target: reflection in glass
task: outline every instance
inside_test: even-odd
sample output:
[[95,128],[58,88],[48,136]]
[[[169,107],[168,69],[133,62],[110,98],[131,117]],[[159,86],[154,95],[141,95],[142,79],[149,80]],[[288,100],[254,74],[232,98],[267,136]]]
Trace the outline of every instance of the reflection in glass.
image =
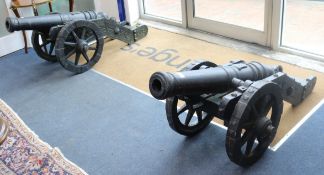
[[178,21],[182,21],[182,17],[181,0],[143,0],[144,2],[144,8],[145,14],[147,14],[159,17],[170,19]]
[[292,48],[302,50],[304,51],[321,55],[324,55],[324,1],[295,0],[287,0],[285,4],[284,11],[284,16],[282,38],[282,45]]
[[231,24],[244,27],[258,30],[263,32],[264,28],[265,0],[217,0],[213,1],[207,0],[194,0],[195,12],[195,17],[203,18],[208,19],[219,22]]

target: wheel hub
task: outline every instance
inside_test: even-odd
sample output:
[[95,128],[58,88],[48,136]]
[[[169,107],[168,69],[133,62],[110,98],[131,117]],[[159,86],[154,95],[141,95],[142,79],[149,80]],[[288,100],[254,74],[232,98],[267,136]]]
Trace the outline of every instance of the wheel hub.
[[79,51],[83,51],[87,52],[89,48],[89,47],[88,43],[84,40],[80,40],[78,43],[77,48]]
[[[68,70],[75,73],[79,74],[89,70],[98,62],[101,56],[103,49],[104,41],[104,37],[102,37],[102,31],[95,22],[91,21],[77,20],[68,23],[64,25],[58,34],[57,39],[55,45],[55,53],[58,60],[63,67]],[[88,40],[93,39],[91,38],[95,38],[96,44],[94,48],[89,44]],[[94,50],[94,53],[89,53],[88,54],[89,50]],[[80,60],[82,62],[79,64]]]
[[[226,137],[226,148],[227,154],[232,161],[242,166],[250,166],[260,159],[274,138],[279,124],[283,106],[283,101],[280,87],[276,83],[260,80],[251,84],[248,89],[244,93],[236,105],[230,120]],[[243,132],[243,128],[245,128],[247,123],[250,127],[248,128],[249,132]],[[271,96],[271,99],[266,97]],[[250,122],[244,122],[249,120]]]
[[275,128],[272,124],[271,120],[269,118],[265,117],[260,117],[262,118],[258,118],[256,122],[256,132],[258,136],[262,139],[275,134]]

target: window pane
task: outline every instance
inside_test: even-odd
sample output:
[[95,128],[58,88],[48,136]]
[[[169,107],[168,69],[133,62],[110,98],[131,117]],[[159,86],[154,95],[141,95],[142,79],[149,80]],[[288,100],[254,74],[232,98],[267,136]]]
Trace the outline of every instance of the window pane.
[[170,19],[178,21],[182,21],[182,15],[181,0],[144,0],[144,4],[145,14],[148,14],[156,16]]
[[208,19],[220,22],[231,24],[263,31],[264,27],[265,0],[213,0],[215,1],[207,0],[195,0],[195,17],[205,18]]
[[293,48],[317,54],[324,55],[324,0],[287,0],[285,4],[284,15],[283,31],[282,38],[282,45]]

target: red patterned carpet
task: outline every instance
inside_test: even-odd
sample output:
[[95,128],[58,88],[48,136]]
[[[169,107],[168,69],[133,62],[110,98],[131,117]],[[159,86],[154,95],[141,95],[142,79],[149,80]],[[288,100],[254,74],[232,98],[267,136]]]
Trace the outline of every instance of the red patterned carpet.
[[9,130],[8,137],[0,147],[0,175],[5,175],[28,174],[34,175],[43,174],[68,175],[71,174],[82,175],[86,174],[83,170],[65,158],[60,151],[56,148],[52,148],[51,146],[39,139],[37,135],[30,130],[13,110],[4,102],[0,98],[0,117],[7,121],[9,124]]

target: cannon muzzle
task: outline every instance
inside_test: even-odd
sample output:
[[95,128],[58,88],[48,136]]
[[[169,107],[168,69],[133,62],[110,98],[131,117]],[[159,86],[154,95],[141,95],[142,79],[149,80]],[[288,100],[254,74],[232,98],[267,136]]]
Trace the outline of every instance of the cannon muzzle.
[[108,16],[103,13],[97,13],[93,11],[88,11],[84,12],[76,12],[60,14],[53,14],[41,16],[37,16],[20,18],[11,17],[7,17],[5,22],[7,30],[10,32],[18,31],[23,30],[37,30],[41,31],[46,30],[48,31],[51,27],[59,25],[63,25],[70,21],[79,20],[87,20],[103,18],[108,18],[106,17]]
[[263,79],[275,73],[283,71],[282,70],[281,66],[269,66],[256,62],[246,63],[242,61],[222,66],[212,68],[202,69],[180,72],[173,73],[165,72],[157,72],[152,75],[149,82],[149,88],[152,95],[156,98],[160,100],[179,95],[200,95],[206,93],[215,93],[213,92],[221,93],[230,90],[236,86],[232,83],[232,79],[235,78],[242,80],[249,80],[254,81]]
[[19,18],[7,17],[6,20],[5,24],[7,31],[11,33],[15,31],[15,27],[18,26],[18,21],[17,19]]

